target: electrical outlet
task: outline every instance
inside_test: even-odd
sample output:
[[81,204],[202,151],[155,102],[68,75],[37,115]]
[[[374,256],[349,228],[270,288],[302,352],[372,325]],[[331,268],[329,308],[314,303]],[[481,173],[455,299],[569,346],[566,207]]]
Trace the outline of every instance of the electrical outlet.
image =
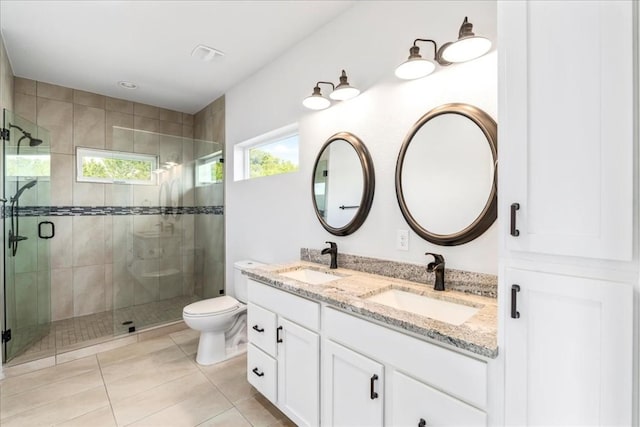
[[399,229],[398,231],[397,229],[397,239],[396,246],[397,250],[408,251],[409,249],[409,234],[408,230],[403,230]]

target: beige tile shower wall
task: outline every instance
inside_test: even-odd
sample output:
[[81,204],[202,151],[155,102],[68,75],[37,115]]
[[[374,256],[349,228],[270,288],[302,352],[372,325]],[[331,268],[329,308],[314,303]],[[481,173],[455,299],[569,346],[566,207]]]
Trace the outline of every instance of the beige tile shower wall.
[[[123,206],[158,205],[159,187],[80,183],[75,180],[75,148],[79,146],[160,155],[160,162],[176,158],[180,162],[193,160],[193,143],[188,140],[182,148],[183,137],[192,138],[194,134],[192,115],[41,82],[17,77],[12,80],[15,112],[51,131],[51,206]],[[117,305],[124,306],[134,291],[132,281],[127,272],[126,252],[118,249],[130,246],[126,239],[127,233],[131,234],[131,217],[87,216],[47,218],[55,223],[56,235],[51,241],[51,311],[52,321],[113,309],[114,297]],[[193,246],[193,230],[188,230],[182,225],[181,230],[192,239],[190,245],[188,239],[183,240],[186,247]],[[193,265],[183,266],[184,273],[193,275]],[[150,216],[143,219],[149,223],[158,222],[158,218]],[[189,262],[192,255],[185,255],[183,262]],[[181,222],[193,225],[191,219]]]
[[[195,251],[196,291],[205,298],[220,296],[220,291],[225,289],[224,278],[225,245],[224,243],[224,215],[196,215],[195,220]],[[225,141],[225,98],[222,96],[194,115],[193,129],[194,133],[194,159],[199,158],[223,149]],[[220,206],[224,204],[223,184],[214,184],[195,188],[194,199],[195,205],[209,205]]]

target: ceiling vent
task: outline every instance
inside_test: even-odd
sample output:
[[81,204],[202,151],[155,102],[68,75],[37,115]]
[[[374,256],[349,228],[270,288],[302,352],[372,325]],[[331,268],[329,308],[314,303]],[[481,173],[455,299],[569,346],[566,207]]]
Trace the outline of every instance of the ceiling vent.
[[225,55],[222,51],[203,45],[197,45],[193,50],[191,54],[194,57],[206,62],[212,61],[216,57],[220,57]]

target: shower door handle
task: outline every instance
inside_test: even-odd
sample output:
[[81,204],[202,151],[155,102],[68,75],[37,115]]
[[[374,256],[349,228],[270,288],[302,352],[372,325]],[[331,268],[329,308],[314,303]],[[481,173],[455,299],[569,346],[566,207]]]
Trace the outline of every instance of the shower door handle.
[[[44,239],[50,239],[54,237],[55,235],[55,226],[53,222],[49,221],[43,221],[38,224],[38,234],[39,238]],[[43,232],[43,225],[47,224],[46,225],[51,225],[51,230],[50,235],[44,235]]]

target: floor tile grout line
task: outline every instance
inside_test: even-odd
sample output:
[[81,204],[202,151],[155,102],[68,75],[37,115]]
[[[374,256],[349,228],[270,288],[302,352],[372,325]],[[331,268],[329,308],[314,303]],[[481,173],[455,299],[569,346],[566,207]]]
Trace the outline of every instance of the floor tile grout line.
[[[88,368],[85,370],[81,370],[71,375],[58,378],[54,380],[47,381],[46,385],[50,385],[65,381],[71,378],[86,374],[95,368]],[[28,372],[18,375],[5,378],[1,381],[0,380],[0,385],[6,381],[10,379],[14,379],[19,378],[26,375],[41,371],[45,369],[51,369],[64,364],[60,364]],[[23,390],[19,392],[6,395],[1,393],[0,394],[1,398],[7,398],[34,391],[40,388],[43,385],[38,385],[27,389]],[[74,362],[72,361],[66,362],[67,363]]]
[[98,354],[100,353],[97,353],[94,355],[98,364],[103,385],[107,398],[109,402],[109,406],[114,423],[117,427],[118,424],[115,415],[112,402],[111,397],[108,390],[102,369],[102,366],[99,359]]

